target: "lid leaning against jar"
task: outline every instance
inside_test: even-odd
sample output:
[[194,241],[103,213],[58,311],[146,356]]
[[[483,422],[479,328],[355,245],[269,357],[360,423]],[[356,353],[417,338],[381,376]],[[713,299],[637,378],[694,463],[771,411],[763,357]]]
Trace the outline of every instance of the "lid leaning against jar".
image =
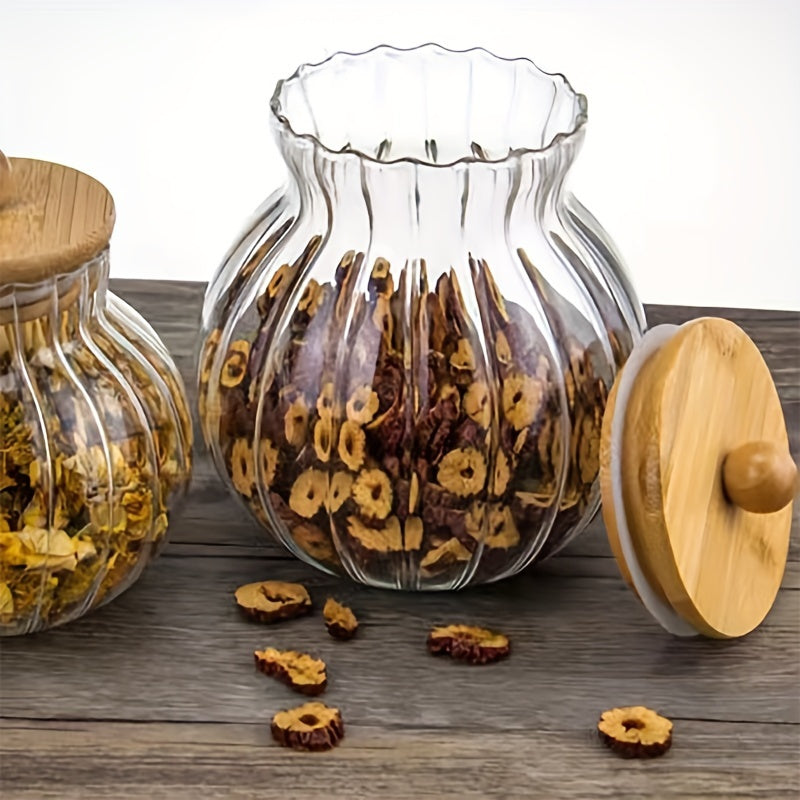
[[107,189],[96,180],[74,169],[50,162],[21,158],[8,159],[0,152],[0,282],[4,284],[15,283],[34,283],[59,273],[66,273],[90,260],[104,250],[109,242],[115,219],[113,199]]
[[765,361],[751,339],[736,324],[719,318],[700,318],[680,326],[662,325],[648,331],[627,361],[610,394],[603,422],[601,449],[601,480],[604,519],[613,551],[624,578],[657,621],[672,634],[687,636],[701,634],[718,638],[740,637],[758,626],[772,606],[783,576],[788,550],[793,498],[797,490],[797,469],[790,456],[786,427],[778,394]]

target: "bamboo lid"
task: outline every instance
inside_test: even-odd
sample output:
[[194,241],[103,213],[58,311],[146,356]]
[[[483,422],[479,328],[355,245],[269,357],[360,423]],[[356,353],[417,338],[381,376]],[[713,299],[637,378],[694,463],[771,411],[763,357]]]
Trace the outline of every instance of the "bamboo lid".
[[601,479],[604,518],[611,546],[623,575],[653,616],[671,633],[728,638],[744,635],[758,626],[771,608],[781,582],[787,557],[792,514],[791,505],[798,488],[797,469],[790,456],[786,427],[778,394],[768,368],[756,346],[738,326],[724,319],[702,318],[681,326],[663,325],[650,330],[636,348],[615,382],[604,417],[601,445]]
[[56,274],[67,273],[94,257],[107,247],[115,221],[114,202],[108,190],[96,180],[74,169],[50,162],[19,158],[7,159],[0,153],[0,283],[34,283]]

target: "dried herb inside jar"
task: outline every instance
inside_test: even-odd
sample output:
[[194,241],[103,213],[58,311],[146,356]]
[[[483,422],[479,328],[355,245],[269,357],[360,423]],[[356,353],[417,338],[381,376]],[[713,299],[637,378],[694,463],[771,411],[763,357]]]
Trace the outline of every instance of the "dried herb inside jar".
[[[304,278],[304,267],[320,248],[315,236],[295,262],[277,268],[255,304],[258,314],[251,333],[236,335],[223,358],[217,380],[219,441],[235,487],[265,523],[275,516],[290,531],[296,545],[314,559],[336,567],[338,549],[345,548],[365,575],[392,580],[399,570],[411,569],[426,580],[446,585],[480,552],[477,579],[494,577],[528,556],[532,538],[553,522],[548,548],[557,546],[588,510],[595,496],[600,428],[608,378],[602,371],[596,335],[568,302],[551,300],[547,310],[560,350],[553,354],[533,317],[519,304],[502,295],[486,261],[469,259],[470,285],[462,287],[453,269],[430,285],[424,260],[395,269],[384,257],[367,264],[363,253],[345,252],[330,283]],[[220,336],[214,330],[207,341],[216,349]],[[207,369],[201,377],[201,393],[212,372]],[[331,539],[331,521],[338,541]]]
[[149,369],[117,341],[114,331],[93,322],[90,327],[91,347],[79,331],[76,307],[62,311],[58,330],[52,330],[46,317],[0,327],[0,623],[13,628],[45,627],[108,598],[119,590],[164,537],[171,498],[188,476],[187,432],[190,423],[179,391],[175,394],[182,434],[174,428],[176,416],[156,389]]

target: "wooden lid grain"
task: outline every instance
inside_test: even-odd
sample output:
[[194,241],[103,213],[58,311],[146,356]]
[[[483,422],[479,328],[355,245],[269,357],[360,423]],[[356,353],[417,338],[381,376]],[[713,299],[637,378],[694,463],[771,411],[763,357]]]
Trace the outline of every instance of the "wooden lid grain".
[[[786,427],[778,394],[767,366],[757,347],[741,329],[727,320],[704,317],[667,332],[656,345],[629,376],[622,405],[613,389],[604,420],[601,464],[604,516],[611,544],[626,580],[665,627],[681,634],[685,629],[719,638],[742,636],[757,627],[770,610],[781,582],[787,557],[791,522],[791,500],[797,489],[797,471],[790,457]],[[618,436],[612,448],[612,429],[619,425]],[[614,476],[621,484],[615,493]]]
[[19,158],[6,159],[0,156],[0,283],[33,283],[54,275],[70,272],[100,253],[107,246],[114,226],[115,214],[113,199],[107,189],[96,180],[74,169],[50,162]]

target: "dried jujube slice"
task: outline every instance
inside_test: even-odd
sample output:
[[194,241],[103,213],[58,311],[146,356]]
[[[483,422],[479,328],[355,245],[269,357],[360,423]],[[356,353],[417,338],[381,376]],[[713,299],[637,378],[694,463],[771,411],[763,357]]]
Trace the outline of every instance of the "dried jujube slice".
[[342,640],[351,639],[356,634],[358,627],[358,621],[355,615],[350,608],[343,605],[332,598],[328,598],[323,609],[323,614],[328,633],[334,638]]
[[286,651],[281,651],[274,648],[267,648],[262,651],[254,651],[255,662],[258,669],[268,675],[276,677],[296,691],[302,694],[315,696],[322,693],[327,685],[326,665],[324,661],[314,658],[308,654],[290,650]]
[[510,654],[510,642],[507,636],[481,627],[462,625],[452,625],[433,628],[429,634],[427,644],[429,652],[435,655],[444,654],[471,664],[486,664],[502,659]]
[[265,581],[242,585],[235,591],[235,600],[246,615],[261,622],[269,623],[296,617],[311,612],[311,599],[307,590],[300,584],[278,581]]
[[331,749],[341,741],[344,735],[344,729],[342,717],[338,708],[329,707],[320,702],[310,702],[301,706],[276,713],[273,717],[271,727],[272,736],[280,745],[298,750],[321,751]]
[[619,755],[628,758],[648,758],[662,755],[671,747],[673,722],[643,706],[616,708],[603,712],[597,726],[601,738],[607,746]]

